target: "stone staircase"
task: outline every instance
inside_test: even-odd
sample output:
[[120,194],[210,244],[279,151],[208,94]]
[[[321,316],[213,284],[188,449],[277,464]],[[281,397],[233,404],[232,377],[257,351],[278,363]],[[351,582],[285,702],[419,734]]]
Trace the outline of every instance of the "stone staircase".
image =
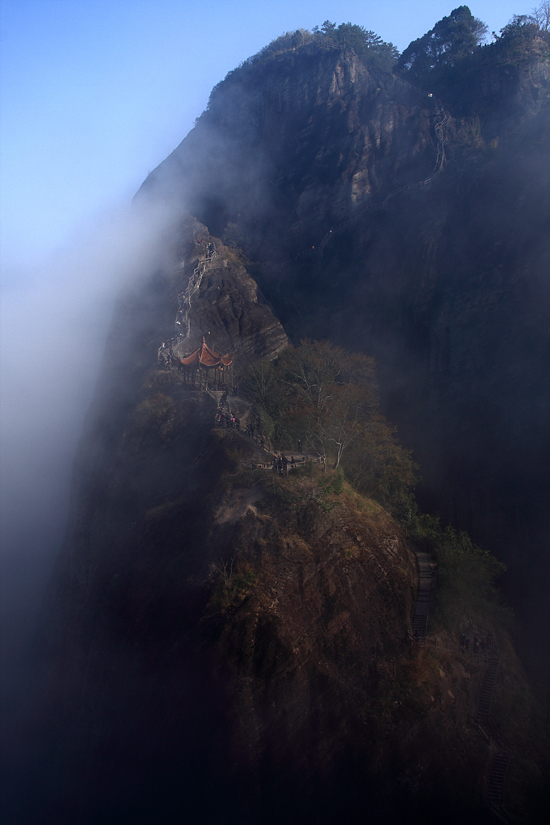
[[413,545],[412,549],[416,557],[418,573],[418,589],[414,615],[412,622],[413,635],[418,644],[425,645],[426,641],[429,609],[430,602],[432,598],[432,593],[434,581],[432,566],[428,554],[420,550],[416,550]]
[[487,655],[485,672],[481,689],[477,712],[477,719],[478,723],[484,726],[488,726],[490,719],[490,709],[493,691],[496,679],[499,661],[499,656],[498,651],[492,649]]
[[498,751],[494,757],[487,782],[486,795],[488,804],[491,809],[496,808],[501,809],[503,802],[503,792],[506,773],[511,756],[510,752],[506,751]]
[[485,790],[485,799],[488,807],[494,817],[500,821],[507,824],[511,822],[503,807],[503,795],[507,769],[512,756],[512,747],[510,743],[502,733],[499,725],[492,720],[490,714],[491,704],[499,663],[499,650],[493,647],[487,652],[485,671],[480,693],[476,718],[477,726],[489,742],[498,745],[490,768]]
[[425,644],[427,632],[427,615],[417,615],[415,611],[412,623],[413,634],[420,644]]

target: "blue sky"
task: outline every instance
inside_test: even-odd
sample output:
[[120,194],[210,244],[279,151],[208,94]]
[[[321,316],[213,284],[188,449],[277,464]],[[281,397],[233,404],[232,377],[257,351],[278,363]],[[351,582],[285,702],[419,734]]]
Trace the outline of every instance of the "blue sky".
[[[1,15],[0,224],[4,266],[34,260],[62,244],[87,221],[116,204],[129,201],[145,177],[183,138],[206,105],[210,89],[231,69],[284,31],[321,24],[325,20],[359,23],[402,49],[460,3],[437,0],[380,2],[288,0],[265,3],[249,0],[61,0],[0,0]],[[470,3],[471,10],[494,30],[501,29],[514,13],[528,13],[532,7],[515,0]]]

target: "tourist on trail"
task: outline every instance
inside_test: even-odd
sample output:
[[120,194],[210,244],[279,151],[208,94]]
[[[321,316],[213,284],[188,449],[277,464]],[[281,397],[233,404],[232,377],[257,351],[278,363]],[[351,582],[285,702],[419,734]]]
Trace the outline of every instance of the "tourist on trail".
[[297,443],[298,445],[298,449],[301,454],[303,452],[302,447],[302,440],[300,439],[299,438]]
[[470,639],[467,635],[464,641],[464,646],[467,651],[469,650],[470,640]]

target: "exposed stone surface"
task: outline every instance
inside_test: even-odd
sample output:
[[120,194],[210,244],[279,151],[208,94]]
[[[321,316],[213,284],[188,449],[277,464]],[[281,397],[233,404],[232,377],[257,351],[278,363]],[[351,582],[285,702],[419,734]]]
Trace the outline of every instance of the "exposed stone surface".
[[185,202],[190,211],[205,221],[211,231],[222,236],[236,225],[247,248],[258,251],[257,243],[268,244],[269,254],[283,260],[286,251],[298,242],[302,247],[317,240],[320,227],[328,231],[333,224],[348,217],[348,210],[367,196],[385,194],[397,187],[429,177],[437,158],[433,129],[440,116],[435,104],[425,94],[386,73],[372,73],[352,53],[333,49],[321,53],[308,46],[273,57],[246,72],[236,72],[214,90],[209,108],[182,144],[152,173],[142,187],[143,193],[156,193]]
[[[167,268],[168,289],[165,303],[171,302],[175,325],[166,338],[178,333],[179,340],[175,350],[177,354],[184,355],[196,349],[204,336],[208,345],[220,354],[229,353],[234,356],[236,369],[244,371],[250,363],[260,358],[273,358],[288,345],[288,339],[280,323],[275,317],[254,280],[248,274],[241,257],[209,234],[208,229],[189,215],[182,220],[174,255],[176,262]],[[176,312],[181,304],[183,312]],[[183,297],[178,303],[178,294]]]

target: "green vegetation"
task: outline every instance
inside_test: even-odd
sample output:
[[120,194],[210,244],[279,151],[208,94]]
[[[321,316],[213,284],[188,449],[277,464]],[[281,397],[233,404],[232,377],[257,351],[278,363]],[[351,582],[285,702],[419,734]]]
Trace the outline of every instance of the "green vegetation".
[[542,16],[540,25],[537,21],[539,13],[547,4],[543,3],[539,10],[535,10],[533,16],[521,15],[515,15],[509,23],[501,30],[500,35],[487,51],[486,59],[491,59],[497,65],[518,66],[532,61],[541,59],[546,60],[550,59],[550,33],[547,23],[543,23]]
[[347,48],[351,49],[367,64],[382,70],[390,71],[398,57],[399,53],[392,43],[386,43],[377,34],[351,22],[338,24],[326,20],[321,27],[315,26],[312,31],[302,29],[285,33],[266,46],[258,53],[243,64],[253,64],[268,57],[298,48],[307,44],[313,43],[322,48],[330,47]]
[[[401,55],[392,43],[383,41],[377,34],[359,25],[348,22],[337,24],[328,20],[311,30],[301,29],[284,33],[230,72],[212,91],[208,106],[211,110],[219,93],[228,82],[257,82],[256,66],[281,55],[302,50],[308,53],[338,49],[351,51],[370,69],[399,75],[415,86],[435,94],[449,106],[453,107],[453,115],[467,116],[482,110],[482,103],[477,99],[473,107],[471,98],[478,86],[471,77],[484,71],[503,70],[502,83],[510,80],[509,71],[534,61],[550,59],[550,1],[546,0],[529,15],[517,15],[498,33],[492,32],[493,42],[486,45],[487,26],[472,14],[468,6],[462,4],[440,20],[423,36],[410,43]],[[229,247],[233,243],[228,236]]]
[[[454,115],[466,117],[484,113],[494,100],[494,87],[508,88],[520,78],[521,71],[537,61],[550,59],[550,5],[546,0],[530,15],[516,15],[498,34],[492,33],[493,43],[483,44],[488,27],[473,16],[467,6],[461,6],[438,22],[431,30],[408,46],[396,62],[394,71],[413,85],[433,93],[452,109]],[[483,84],[479,80],[485,73],[490,75],[490,82]],[[485,84],[493,89],[492,95],[482,91]]]
[[343,23],[338,26],[327,20],[320,29],[316,27],[312,30],[317,39],[321,38],[326,43],[352,49],[365,63],[373,68],[390,71],[398,58],[399,52],[392,43],[386,43],[376,33],[361,26],[350,23]]
[[322,511],[327,513],[334,509],[339,503],[338,498],[344,493],[344,477],[341,468],[323,473],[318,466],[309,464],[292,473],[292,481],[290,485],[287,479],[276,475],[268,483],[264,479],[265,500],[273,514],[279,519],[285,521],[292,520],[299,511],[309,504],[313,503]]
[[477,547],[466,533],[457,531],[449,526],[443,529],[438,519],[428,515],[417,515],[412,520],[408,530],[411,538],[434,558],[438,566],[438,577],[436,609],[433,615],[436,621],[454,632],[463,617],[467,617],[472,623],[484,626],[497,622],[501,623],[509,618],[510,612],[502,603],[499,591],[495,585],[498,578],[507,568],[488,552]]
[[211,612],[224,614],[240,605],[254,588],[259,579],[248,563],[244,562],[234,567],[234,562],[228,563],[221,561],[218,565],[214,565],[212,569],[213,573],[218,575],[212,596],[209,603],[209,608]]
[[393,44],[385,42],[374,32],[352,23],[342,23],[338,25],[326,20],[321,27],[316,26],[311,31],[303,28],[284,33],[227,74],[224,80],[215,86],[210,96],[208,108],[211,108],[221,88],[229,81],[245,78],[258,64],[276,56],[302,48],[313,48],[321,50],[344,48],[353,50],[366,66],[383,71],[391,72],[400,54]]
[[286,350],[276,363],[262,362],[252,367],[244,383],[244,391],[255,406],[263,430],[272,440],[276,449],[296,449],[300,442],[305,451],[319,456],[325,465],[330,462],[335,469],[341,468],[347,478],[359,492],[378,500],[402,521],[408,521],[414,510],[412,491],[415,482],[414,467],[410,454],[398,444],[393,429],[380,413],[373,358],[358,354],[351,354],[327,342],[304,340],[298,348]]
[[[298,348],[286,350],[277,362],[260,362],[251,368],[242,388],[256,407],[258,420],[264,425],[277,450],[287,450],[301,442],[304,451],[325,457],[325,474],[311,465],[301,473],[317,474],[316,494],[308,487],[309,499],[326,512],[339,504],[335,497],[343,491],[344,477],[358,494],[377,501],[408,529],[410,537],[436,561],[438,568],[437,602],[433,619],[453,633],[463,619],[481,626],[503,625],[509,617],[509,612],[502,604],[496,582],[505,569],[492,555],[476,546],[466,533],[442,527],[436,517],[417,514],[413,493],[415,468],[409,453],[398,444],[393,429],[380,413],[373,359],[357,354],[351,354],[325,341],[304,340]],[[292,516],[305,502],[297,485],[289,486],[283,478],[275,477],[265,495],[280,516]]]
[[487,26],[472,15],[468,6],[460,6],[447,17],[442,18],[430,31],[410,44],[401,55],[397,63],[396,70],[404,74],[419,85],[424,85],[428,79],[435,71],[447,66],[452,66],[475,50],[483,40],[487,32]]

